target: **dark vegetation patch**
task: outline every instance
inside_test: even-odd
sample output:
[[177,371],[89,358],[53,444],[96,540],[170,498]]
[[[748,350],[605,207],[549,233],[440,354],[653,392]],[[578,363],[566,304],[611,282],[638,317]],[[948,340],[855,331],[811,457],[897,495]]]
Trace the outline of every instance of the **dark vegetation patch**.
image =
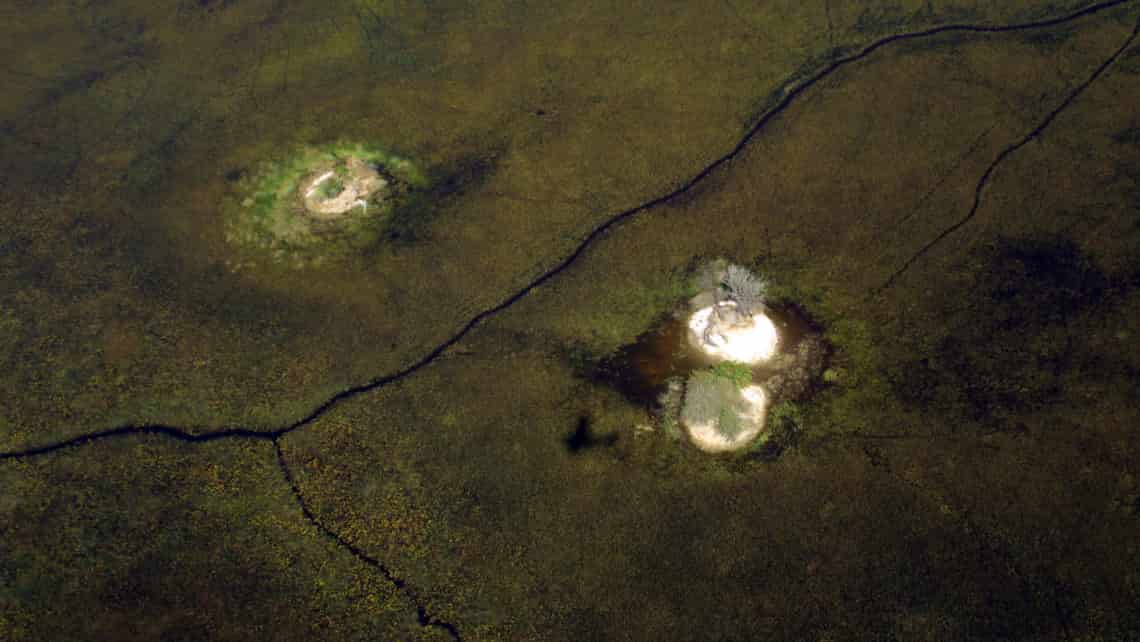
[[1134,75],[1140,74],[1140,47],[1134,47],[1123,53],[1116,63],[1115,68],[1122,72]]
[[947,293],[940,313],[941,323],[930,329],[935,333],[920,356],[893,369],[888,375],[894,389],[901,399],[930,411],[955,413],[992,428],[1014,413],[1036,412],[1058,400],[1065,374],[1086,365],[1086,352],[1074,327],[1080,315],[1109,304],[1113,291],[1108,277],[1070,240],[1062,238],[1000,238],[977,253],[979,267],[966,290]]
[[236,0],[197,0],[197,6],[208,12],[212,12],[222,10],[234,4]]
[[237,0],[180,0],[175,7],[174,12],[178,24],[184,26],[191,21],[203,21],[216,18],[220,14],[237,4]]
[[1135,145],[1140,145],[1140,127],[1132,127],[1117,132],[1111,136],[1113,141],[1120,144]]
[[749,454],[750,459],[766,462],[771,462],[777,459],[787,450],[796,446],[799,442],[803,433],[804,423],[804,413],[802,404],[790,401],[786,401],[772,406],[767,417],[765,429],[771,436],[768,440],[754,448]]
[[1025,42],[1051,54],[1057,53],[1064,43],[1079,33],[1080,27],[1071,23],[1046,30],[1036,30],[1028,32],[1024,35]]
[[126,198],[142,198],[156,193],[170,177],[172,168],[176,167],[177,156],[184,150],[179,146],[184,136],[195,123],[195,116],[188,116],[177,122],[167,126],[169,133],[161,141],[138,155],[119,178],[127,191]]
[[457,200],[470,193],[490,179],[495,170],[498,152],[485,153],[462,157],[429,171],[429,187],[424,190],[417,190],[408,194],[405,202],[398,206],[386,218],[382,237],[384,244],[402,247],[426,241],[430,236],[431,224],[449,207],[454,206]]

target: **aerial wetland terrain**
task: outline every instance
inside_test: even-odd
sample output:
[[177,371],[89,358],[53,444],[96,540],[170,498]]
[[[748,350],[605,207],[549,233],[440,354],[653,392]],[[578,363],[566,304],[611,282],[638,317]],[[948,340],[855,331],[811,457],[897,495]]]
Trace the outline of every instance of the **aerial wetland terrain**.
[[0,642],[179,640],[997,640],[1140,641],[1140,0],[756,0],[581,2],[344,0],[8,1],[0,11]]

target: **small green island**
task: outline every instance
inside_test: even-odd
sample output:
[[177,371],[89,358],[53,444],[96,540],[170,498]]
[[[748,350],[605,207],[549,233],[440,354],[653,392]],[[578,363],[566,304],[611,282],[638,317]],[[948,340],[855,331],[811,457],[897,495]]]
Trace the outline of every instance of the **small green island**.
[[[621,357],[606,367],[619,373],[618,379],[641,379],[637,387],[656,392],[650,406],[656,424],[669,436],[684,439],[700,451],[712,454],[742,452],[770,458],[782,452],[803,428],[801,419],[786,421],[795,405],[803,402],[825,383],[823,375],[829,350],[820,331],[791,301],[772,301],[769,281],[752,270],[722,258],[707,263],[690,277],[698,292],[680,303],[677,310],[660,326],[640,337],[638,342],[620,351]],[[776,413],[782,421],[768,421]]]
[[263,255],[292,267],[319,266],[376,241],[381,235],[387,218],[397,209],[407,204],[413,194],[428,186],[425,172],[413,162],[377,146],[360,143],[337,143],[320,146],[301,146],[284,158],[264,163],[248,177],[239,181],[226,208],[226,240],[235,248]]

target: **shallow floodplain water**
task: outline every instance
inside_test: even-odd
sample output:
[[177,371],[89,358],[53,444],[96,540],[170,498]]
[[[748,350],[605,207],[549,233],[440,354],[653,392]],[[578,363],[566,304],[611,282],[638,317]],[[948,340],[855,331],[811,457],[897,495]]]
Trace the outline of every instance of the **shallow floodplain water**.
[[[667,388],[668,380],[675,377],[686,378],[691,372],[709,367],[718,362],[692,345],[689,336],[691,332],[688,326],[690,311],[671,315],[637,338],[636,342],[621,348],[612,356],[600,363],[594,376],[597,381],[613,386],[634,403],[652,407]],[[766,313],[777,329],[778,339],[776,351],[770,360],[753,365],[751,369],[754,382],[761,382],[777,372],[771,365],[781,355],[793,354],[806,334],[820,332],[803,311],[788,303],[767,306]]]

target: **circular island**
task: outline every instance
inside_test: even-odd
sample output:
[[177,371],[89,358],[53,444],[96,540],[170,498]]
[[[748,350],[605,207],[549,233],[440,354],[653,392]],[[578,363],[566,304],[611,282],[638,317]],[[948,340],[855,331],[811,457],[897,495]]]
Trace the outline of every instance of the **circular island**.
[[815,390],[824,370],[829,351],[820,330],[796,304],[785,300],[769,305],[767,280],[743,267],[718,258],[702,267],[696,276],[697,293],[665,321],[603,361],[598,370],[632,400],[649,403],[659,425],[670,438],[683,438],[697,449],[707,453],[747,452],[760,459],[772,459],[797,440],[804,420],[800,403]]
[[[737,450],[748,446],[763,432],[769,396],[764,386],[752,384],[752,367],[770,360],[776,353],[779,339],[775,324],[765,312],[764,300],[768,283],[741,266],[730,264],[713,274],[714,287],[695,298],[692,303],[696,309],[688,319],[688,342],[714,364],[712,368],[693,373],[686,384],[681,419],[693,444],[703,451],[716,453]],[[701,305],[711,299],[711,304]]]
[[337,144],[318,147],[302,146],[280,160],[263,163],[235,184],[234,206],[226,208],[225,238],[232,245],[249,250],[231,263],[238,266],[256,260],[258,256],[295,268],[312,267],[350,255],[382,238],[392,213],[411,201],[412,194],[428,187],[425,175],[414,163],[377,147],[361,144]]

